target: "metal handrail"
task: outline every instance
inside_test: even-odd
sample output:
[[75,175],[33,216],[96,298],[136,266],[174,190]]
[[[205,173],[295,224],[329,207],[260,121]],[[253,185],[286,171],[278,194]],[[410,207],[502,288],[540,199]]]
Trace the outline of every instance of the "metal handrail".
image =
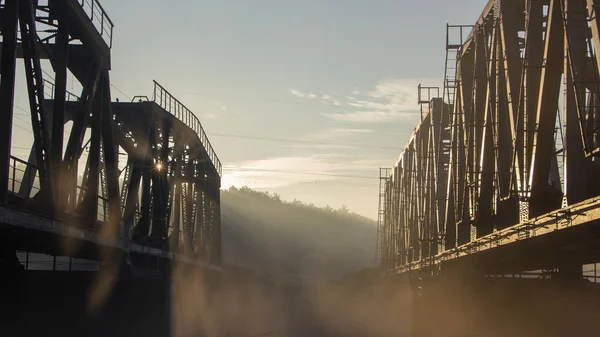
[[[47,99],[52,100],[54,99],[55,85],[54,83],[48,80],[44,79],[43,81],[44,93],[44,97]],[[79,101],[80,97],[72,93],[67,90],[65,100],[68,101]]]
[[[13,193],[18,194],[18,188],[22,182],[23,176],[27,167],[31,167],[37,171],[38,167],[24,160],[17,157],[11,155],[10,158],[9,169],[10,167],[9,186],[9,190]],[[107,215],[104,211],[105,206],[108,204],[108,198],[98,195],[97,203],[99,207],[97,213],[97,220],[105,222],[107,219]],[[40,191],[40,187],[34,184],[32,187],[32,194],[25,196],[30,199],[36,193]],[[81,193],[88,191],[85,187],[78,185],[77,184],[76,189]],[[24,166],[23,168],[18,168],[17,165],[20,164]],[[19,176],[17,176],[17,172],[20,172]]]
[[98,1],[99,0],[78,0],[78,2],[89,17],[93,24],[110,48],[112,48],[112,40],[114,25],[113,23],[106,13],[106,12]]
[[219,176],[222,176],[222,165],[211,144],[199,120],[187,107],[174,97],[163,87],[156,81],[154,79],[154,86],[153,101],[195,131],[197,134]]

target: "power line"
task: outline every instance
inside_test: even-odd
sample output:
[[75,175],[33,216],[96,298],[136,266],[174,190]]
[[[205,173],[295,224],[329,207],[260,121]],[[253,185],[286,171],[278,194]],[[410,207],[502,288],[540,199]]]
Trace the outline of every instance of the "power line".
[[124,96],[129,100],[130,100],[131,102],[132,98],[126,94],[118,88],[113,84],[111,83],[110,85],[116,90]]
[[[17,114],[25,116],[29,116],[29,111],[26,110],[16,105],[14,105],[14,107],[24,112],[25,113],[17,113]],[[20,116],[13,115],[13,117],[25,123],[27,124],[25,125],[30,125],[31,122],[22,118],[18,117]],[[65,132],[69,137],[71,133],[71,132],[65,130]],[[25,130],[31,132],[33,132],[30,130]],[[16,122],[15,125],[17,125]]]
[[264,181],[279,182],[287,182],[299,184],[310,184],[329,185],[340,186],[363,187],[367,187],[371,188],[376,185],[358,184],[350,182],[320,180],[310,181],[295,179],[290,179],[275,177],[263,176],[247,175],[243,176],[237,177],[240,180]]
[[42,72],[48,76],[49,77],[53,79],[53,81],[55,77],[56,76],[52,75],[42,68]]
[[283,142],[316,145],[336,146],[347,147],[365,148],[372,149],[397,150],[399,149],[394,147],[377,146],[373,146],[357,144],[343,144],[304,140],[295,139],[277,138],[247,135],[242,135],[219,133],[211,133],[210,135],[212,136],[230,138],[247,139],[265,141]]
[[27,132],[32,132],[32,131],[25,128],[15,123],[14,122],[14,126],[15,126]]
[[265,169],[259,169],[250,167],[236,166],[229,166],[224,168],[224,170],[229,170],[252,171],[268,172],[281,173],[299,174],[310,175],[322,176],[339,177],[345,178],[364,179],[371,179],[378,180],[381,178],[375,177],[365,176],[351,175],[333,174],[316,172],[302,171],[285,170]]

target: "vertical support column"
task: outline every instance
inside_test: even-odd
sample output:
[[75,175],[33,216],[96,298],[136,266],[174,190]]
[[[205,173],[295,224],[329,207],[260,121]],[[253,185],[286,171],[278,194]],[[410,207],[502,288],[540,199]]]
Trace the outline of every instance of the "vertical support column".
[[[589,16],[591,28],[593,43],[596,48],[600,47],[600,21],[597,17],[600,7],[600,0],[586,0],[587,4],[587,8]],[[597,69],[600,69],[600,53],[596,50],[595,56],[595,60],[594,60],[597,64]]]
[[134,231],[134,236],[135,240],[144,240],[147,238],[149,231],[150,216],[151,198],[151,169],[147,167],[150,165],[146,159],[142,162],[144,166],[142,178],[142,185],[141,208],[141,216],[139,221]]
[[[544,60],[543,25],[543,6],[544,0],[529,0],[527,11],[526,46],[525,64],[524,103],[524,128],[525,148],[523,169],[525,178],[529,176],[529,170],[531,163],[536,116],[538,104],[538,99],[542,68]],[[525,186],[526,191],[529,191],[530,187],[528,183]]]
[[220,206],[221,202],[220,197],[220,179],[219,183],[215,184],[215,204],[214,208],[215,210],[214,227],[213,234],[211,238],[213,242],[212,244],[212,248],[215,254],[214,253],[215,258],[213,260],[216,265],[221,265],[222,261],[222,249],[221,242],[222,238],[221,233],[221,210]]
[[450,123],[451,132],[450,141],[450,147],[448,171],[448,179],[446,189],[447,193],[446,198],[445,235],[445,249],[447,250],[456,247],[457,241],[457,230],[456,205],[457,197],[456,199],[457,169],[456,165],[457,159],[457,141],[458,133],[457,125],[458,121],[457,116],[457,104],[450,106],[446,109],[454,109],[454,112],[449,113],[451,122]]
[[185,194],[186,198],[181,202],[185,203],[185,207],[186,211],[184,215],[184,245],[186,254],[190,254],[193,252],[192,239],[194,224],[192,223],[193,201],[193,197],[194,189],[193,191],[194,169],[193,164],[188,155],[185,165],[185,179],[186,185],[182,188],[186,188]]
[[558,105],[558,99],[560,88],[560,81],[563,70],[563,62],[564,30],[561,12],[561,0],[551,0],[549,7],[544,53],[545,65],[542,70],[539,91],[536,118],[537,129],[534,133],[529,181],[531,188],[531,216],[536,216],[548,209],[554,209],[553,205],[548,203],[543,192],[547,192],[548,181],[551,159],[553,155],[554,134]]
[[172,212],[171,219],[171,223],[172,231],[170,235],[170,247],[171,251],[175,252],[179,252],[180,248],[181,221],[180,215],[181,213],[181,171],[180,167],[178,163],[176,164],[173,190],[174,188],[173,200],[171,208]]
[[13,115],[16,62],[17,28],[19,5],[19,0],[6,1],[2,13],[2,38],[3,42],[0,69],[0,112],[0,152],[0,203],[6,203],[9,185],[8,181],[11,150],[12,130]]
[[154,199],[152,232],[151,236],[156,240],[162,242],[168,237],[169,214],[168,210],[170,209],[169,200],[170,189],[168,177],[169,171],[169,166],[168,159],[170,130],[171,126],[169,122],[165,120],[159,120],[157,124],[159,128],[156,132],[156,147],[160,144],[160,148],[157,152],[157,162],[161,165],[157,167],[153,176],[153,193]]
[[474,137],[470,131],[473,123],[473,100],[474,66],[475,54],[472,50],[468,50],[459,58],[460,65],[458,75],[459,90],[457,95],[460,99],[459,112],[460,110],[459,141],[459,175],[460,179],[459,194],[459,209],[460,219],[457,231],[457,239],[458,245],[462,245],[471,241],[471,217],[469,203],[469,189],[468,185],[469,181],[468,172],[469,170],[468,163],[473,155],[471,143]]
[[54,102],[52,124],[50,158],[51,171],[53,175],[52,179],[54,207],[54,213],[59,215],[66,203],[62,194],[63,186],[62,179],[63,173],[62,166],[62,159],[66,94],[67,80],[67,67],[69,36],[68,20],[59,20],[58,29],[56,37],[55,47],[53,50],[53,65],[55,73]]
[[78,165],[83,149],[82,148],[85,135],[88,116],[92,113],[99,81],[100,71],[94,66],[92,71],[93,73],[91,82],[86,84],[82,91],[82,100],[80,104],[81,108],[76,115],[74,119],[70,135],[65,152],[64,159],[64,172],[63,177],[65,186],[70,189],[66,196],[69,201],[69,206],[74,208],[77,203]]
[[[498,40],[496,50],[496,72],[495,76],[496,88],[496,113],[494,117],[495,126],[494,130],[496,162],[496,191],[495,195],[496,213],[495,224],[498,229],[502,229],[518,223],[518,202],[512,195],[512,183],[515,179],[512,160],[519,157],[514,155],[513,142],[518,143],[522,139],[512,130],[512,124],[516,125],[520,99],[519,89],[521,80],[521,63],[518,46],[516,23],[508,18],[513,18],[524,11],[511,8],[508,3],[502,11],[507,17],[501,17],[497,24]],[[513,133],[516,138],[512,138]]]
[[[495,145],[496,161],[497,192],[496,199],[504,198],[510,195],[510,191],[512,155],[512,150],[510,118],[512,111],[509,107],[512,105],[511,98],[507,95],[508,87],[505,71],[503,40],[501,25],[499,21],[498,26],[499,37],[496,53],[496,72],[494,81],[496,82],[496,111],[494,118],[495,126],[494,130],[495,134]],[[510,224],[500,222],[503,227]]]
[[[98,205],[99,177],[100,171],[100,153],[102,126],[102,120],[103,100],[99,99],[93,105],[92,112],[91,125],[90,150],[88,155],[87,180],[83,188],[86,188],[85,199],[83,202],[85,216],[90,222],[95,224],[97,219]],[[104,86],[99,86],[97,95],[101,97],[103,96]]]
[[[593,116],[597,98],[593,95],[597,90],[599,83],[595,80],[598,75],[590,72],[595,71],[594,67],[589,67],[589,61],[594,62],[587,57],[587,13],[582,3],[571,0],[567,0],[565,6],[566,10],[565,31],[565,59],[564,68],[565,74],[564,123],[565,137],[563,146],[565,151],[564,162],[564,183],[567,203],[571,205],[597,195],[599,186],[598,181],[598,167],[589,159],[585,157],[583,138],[591,141],[594,127],[590,122],[586,126],[589,132],[581,127],[581,118],[588,118]],[[587,88],[591,94],[586,94]],[[588,99],[592,102],[585,103]]]
[[[502,86],[505,91],[508,103],[504,112],[508,114],[508,118],[499,118],[500,121],[508,119],[510,122],[507,126],[510,131],[512,142],[511,150],[512,164],[508,166],[508,170],[511,174],[507,177],[509,181],[508,190],[501,195],[504,197],[512,196],[514,189],[522,190],[524,185],[524,178],[521,168],[521,164],[523,159],[524,141],[522,129],[523,114],[522,93],[522,61],[520,55],[520,48],[518,38],[518,25],[523,19],[523,7],[516,2],[507,2],[505,1],[501,3],[501,11],[500,22],[501,46],[503,53],[503,73],[504,79]],[[513,166],[516,169],[512,171]]]
[[130,239],[131,228],[135,219],[136,207],[139,197],[139,188],[142,176],[142,172],[141,165],[139,160],[131,160],[128,164],[129,168],[128,168],[131,172],[129,180],[123,183],[126,194],[125,208],[123,214],[123,221],[124,227],[122,236],[126,239]]
[[[6,203],[8,196],[12,133],[16,64],[17,29],[20,0],[4,1],[4,8],[0,11],[1,17],[2,41],[3,45],[0,63],[0,203]],[[8,281],[3,288],[7,290],[0,293],[5,302],[0,309],[0,315],[6,318],[13,318],[21,313],[17,288],[19,281],[15,276],[14,271],[23,269],[19,262],[15,249],[11,247],[12,243],[0,240],[0,259],[6,261],[1,271],[2,275],[9,274],[2,278]],[[5,311],[4,307],[11,309]]]
[[475,226],[476,236],[479,237],[484,233],[481,229],[490,220],[481,217],[479,201],[479,197],[481,181],[481,161],[484,124],[486,107],[487,77],[486,40],[485,28],[480,27],[477,32],[474,38],[475,47],[474,84],[473,124],[471,133],[473,140],[470,145],[472,146],[472,156],[469,164],[471,167],[471,180],[470,184],[471,204],[472,205],[471,214],[475,217],[476,221]]
[[497,46],[498,33],[495,24],[491,31],[491,48],[485,55],[489,62],[486,75],[487,81],[487,85],[483,123],[480,160],[479,186],[478,201],[478,212],[477,216],[481,221],[478,225],[478,236],[483,236],[492,233],[494,226],[491,220],[494,210],[494,184],[496,160],[494,152],[494,139],[493,135],[494,121],[493,117],[496,113],[496,83],[495,81],[496,67],[495,57]]
[[[44,106],[42,69],[39,54],[37,48],[37,35],[34,15],[35,11],[33,2],[30,0],[22,0],[20,3],[20,9],[19,18],[23,57],[31,117],[31,125],[33,130],[37,163],[40,181],[40,186],[48,191],[52,191],[52,179],[51,168],[49,164],[49,154],[50,134],[51,130],[49,120],[51,116],[46,113]],[[50,197],[44,205],[51,209],[51,205],[53,200]]]
[[101,84],[103,89],[102,96],[103,107],[102,112],[102,133],[104,160],[106,179],[107,196],[109,204],[108,209],[108,223],[104,225],[109,227],[107,229],[108,236],[117,237],[121,231],[120,227],[121,221],[121,203],[119,189],[118,158],[118,146],[115,140],[113,129],[114,120],[111,108],[110,80],[108,71],[104,71]]
[[195,208],[196,214],[195,213],[194,245],[194,249],[201,259],[203,259],[205,254],[205,247],[207,243],[205,235],[205,201],[206,195],[205,191],[206,187],[205,165],[201,163],[197,163],[196,165],[197,178],[200,182],[196,182],[194,188],[197,195]]

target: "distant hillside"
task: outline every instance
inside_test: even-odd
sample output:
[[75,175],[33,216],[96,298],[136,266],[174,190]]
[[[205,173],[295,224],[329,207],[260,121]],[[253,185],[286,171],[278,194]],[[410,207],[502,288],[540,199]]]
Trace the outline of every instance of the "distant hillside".
[[338,278],[372,265],[374,256],[376,240],[376,223],[372,220],[350,212],[344,207],[339,210],[329,208],[320,208],[297,201],[284,203],[278,196],[263,192],[258,192],[244,187],[240,189],[232,188],[221,193],[223,250],[224,263],[248,268],[259,274],[279,280],[294,281],[319,281]]

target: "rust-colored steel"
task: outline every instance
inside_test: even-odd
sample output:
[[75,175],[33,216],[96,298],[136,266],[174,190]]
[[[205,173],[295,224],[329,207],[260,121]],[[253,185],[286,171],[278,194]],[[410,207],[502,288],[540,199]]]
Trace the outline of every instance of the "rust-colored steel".
[[[548,268],[569,263],[577,264],[594,262],[599,259],[593,247],[598,244],[595,233],[600,231],[595,222],[600,192],[600,85],[599,24],[596,19],[597,0],[497,0],[489,2],[467,37],[463,39],[464,26],[448,26],[446,72],[442,99],[433,99],[385,182],[384,200],[386,205],[381,224],[381,262],[391,274],[417,269],[436,272],[445,265],[457,265],[454,260],[467,261],[466,255],[483,256],[481,250],[504,246],[520,241],[551,240],[547,233],[548,219],[567,219],[584,225],[567,235],[566,226],[556,225],[556,232],[565,233],[554,242],[536,250],[519,253],[541,256],[538,260],[520,264],[514,256],[498,262],[498,269],[524,270],[541,267]],[[579,252],[560,254],[560,258],[550,259],[547,251],[570,245]],[[481,258],[472,266],[491,273],[494,261]],[[460,44],[450,41],[460,27]],[[576,213],[584,202],[589,214]]]

